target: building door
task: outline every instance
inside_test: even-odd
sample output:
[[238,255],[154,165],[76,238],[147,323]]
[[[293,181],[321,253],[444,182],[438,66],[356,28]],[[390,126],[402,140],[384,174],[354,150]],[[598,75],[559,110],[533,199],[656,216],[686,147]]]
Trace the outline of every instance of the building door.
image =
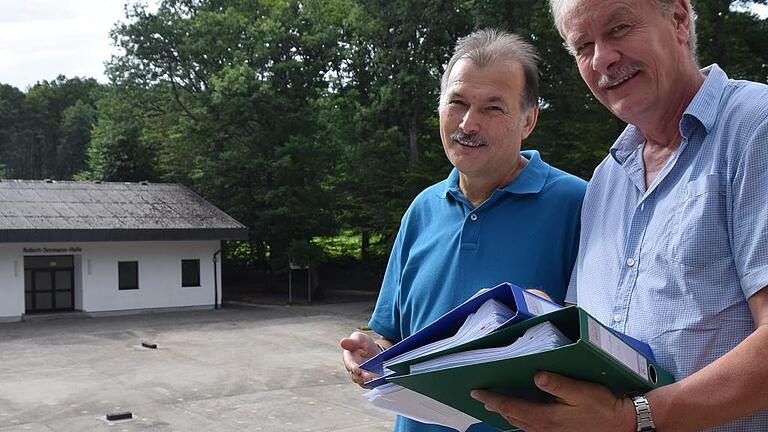
[[25,313],[63,311],[70,311],[74,309],[74,269],[72,256],[37,256],[33,257],[25,257]]

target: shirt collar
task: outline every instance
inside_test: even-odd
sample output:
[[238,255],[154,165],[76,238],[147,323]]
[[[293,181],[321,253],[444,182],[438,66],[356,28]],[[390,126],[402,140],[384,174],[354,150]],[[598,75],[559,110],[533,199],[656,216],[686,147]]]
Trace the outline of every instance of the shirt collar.
[[[520,152],[528,161],[525,167],[511,183],[499,189],[505,192],[517,194],[534,194],[540,192],[545,185],[548,174],[548,165],[542,160],[538,151],[534,150],[526,150]],[[449,194],[455,197],[462,194],[459,187],[459,171],[454,167],[445,182],[444,187],[440,195],[443,199]]]
[[714,125],[718,115],[720,101],[728,83],[728,78],[724,71],[715,63],[701,70],[701,72],[706,78],[702,86],[694,97],[684,113],[680,125],[680,130],[682,135],[688,137],[692,132],[695,125],[692,123],[695,118],[706,130],[708,134]]
[[[708,133],[715,123],[718,113],[719,102],[728,82],[728,78],[724,71],[715,63],[701,70],[702,74],[706,77],[704,82],[685,111],[679,124],[679,128],[682,136],[689,137],[698,125],[702,125]],[[629,157],[646,140],[639,129],[631,123],[619,137],[610,150],[610,154],[619,164],[623,164]]]

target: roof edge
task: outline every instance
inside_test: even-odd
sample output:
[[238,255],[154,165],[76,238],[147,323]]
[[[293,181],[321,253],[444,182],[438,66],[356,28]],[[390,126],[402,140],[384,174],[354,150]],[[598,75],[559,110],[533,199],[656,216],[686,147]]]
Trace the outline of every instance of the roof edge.
[[244,240],[248,238],[248,228],[241,228],[175,229],[143,229],[139,230],[133,229],[20,229],[0,230],[0,243],[56,242],[88,242],[111,241],[178,241],[201,240]]

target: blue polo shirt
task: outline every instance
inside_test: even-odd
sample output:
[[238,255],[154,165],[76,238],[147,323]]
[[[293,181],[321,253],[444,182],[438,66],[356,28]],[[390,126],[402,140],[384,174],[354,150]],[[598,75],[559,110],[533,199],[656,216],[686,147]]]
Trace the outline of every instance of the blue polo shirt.
[[[577,253],[580,209],[587,182],[550,166],[541,159],[537,151],[523,151],[522,155],[530,161],[511,184],[496,191],[476,209],[459,189],[459,173],[455,168],[447,179],[426,189],[416,197],[404,216],[392,250],[376,307],[369,323],[372,329],[389,340],[398,341],[410,335],[461,303],[482,288],[488,288],[507,281],[527,289],[538,289],[547,293],[560,304],[563,300]],[[399,416],[394,431],[444,432],[452,430],[434,425],[429,426]],[[469,431],[497,430],[483,425],[474,425]]]

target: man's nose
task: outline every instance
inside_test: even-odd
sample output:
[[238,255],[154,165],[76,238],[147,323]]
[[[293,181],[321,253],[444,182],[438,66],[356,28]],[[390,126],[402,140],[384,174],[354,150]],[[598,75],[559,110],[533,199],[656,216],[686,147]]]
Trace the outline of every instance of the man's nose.
[[592,69],[604,75],[608,75],[613,66],[617,63],[620,58],[620,53],[611,43],[605,42],[595,42],[593,48]]
[[463,132],[467,134],[471,134],[479,132],[480,127],[479,118],[480,114],[474,109],[471,108],[467,109],[462,118],[460,125],[459,125]]

